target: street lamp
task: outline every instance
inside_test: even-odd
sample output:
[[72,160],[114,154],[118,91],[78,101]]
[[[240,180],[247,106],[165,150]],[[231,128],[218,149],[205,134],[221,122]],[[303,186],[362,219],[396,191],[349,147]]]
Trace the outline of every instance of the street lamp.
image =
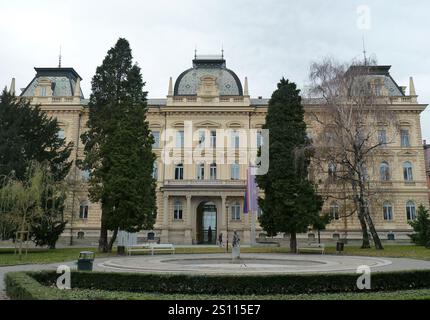
[[229,206],[226,202],[226,208],[225,206],[226,212],[226,252],[228,253],[229,238],[228,235],[228,224],[229,220],[228,211]]

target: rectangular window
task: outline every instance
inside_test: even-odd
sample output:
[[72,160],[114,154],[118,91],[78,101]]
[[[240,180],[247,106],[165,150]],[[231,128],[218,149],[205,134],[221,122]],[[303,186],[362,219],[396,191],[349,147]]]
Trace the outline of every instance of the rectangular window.
[[236,131],[232,131],[231,136],[231,147],[235,149],[239,149],[240,143],[240,137],[238,132]]
[[184,131],[177,131],[176,136],[176,147],[179,148],[183,148],[184,146]]
[[386,130],[378,130],[378,143],[383,146],[385,146],[387,143],[386,134]]
[[81,178],[83,182],[88,182],[90,177],[90,171],[88,170],[83,170],[81,173]]
[[183,214],[182,203],[178,200],[176,200],[174,206],[174,220],[182,220],[183,218]]
[[231,165],[231,179],[234,180],[239,180],[240,178],[240,167],[238,163],[235,163]]
[[60,129],[57,134],[57,137],[60,139],[65,139],[65,133],[64,129]]
[[183,166],[182,164],[178,164],[177,166],[176,164],[175,171],[175,180],[183,180],[184,171]]
[[154,148],[160,148],[160,132],[158,131],[153,131],[152,133],[154,140],[154,142],[152,146]]
[[200,130],[198,133],[198,145],[201,149],[202,148],[205,146],[205,132],[204,130]]
[[401,132],[401,147],[410,147],[409,131],[407,130],[402,129]]
[[200,180],[204,180],[204,174],[205,168],[204,164],[198,164],[197,169],[197,179]]
[[217,165],[215,164],[211,164],[210,169],[210,180],[216,180],[217,178]]
[[235,204],[233,204],[231,208],[231,218],[232,220],[236,220],[236,221],[240,220],[240,209],[241,209],[239,204],[237,203]]
[[216,146],[216,130],[212,130],[210,133],[210,147],[215,148]]
[[261,147],[263,143],[263,139],[262,134],[259,130],[257,133],[257,148]]
[[40,87],[40,96],[46,96],[46,90],[47,92],[46,88],[47,87]]

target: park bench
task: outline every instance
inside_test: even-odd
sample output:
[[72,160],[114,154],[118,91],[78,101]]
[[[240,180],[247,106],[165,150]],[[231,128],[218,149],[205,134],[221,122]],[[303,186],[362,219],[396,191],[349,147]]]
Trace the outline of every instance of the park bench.
[[315,252],[320,252],[321,254],[325,254],[325,245],[320,243],[309,243],[305,246],[298,247],[297,252],[299,253],[305,251],[310,252],[308,251]]
[[166,244],[148,243],[144,243],[146,244],[129,245],[126,250],[127,250],[128,255],[131,255],[133,251],[134,252],[150,252],[153,256],[155,252],[162,251],[171,251],[173,255],[175,253],[175,249],[173,245],[174,244]]

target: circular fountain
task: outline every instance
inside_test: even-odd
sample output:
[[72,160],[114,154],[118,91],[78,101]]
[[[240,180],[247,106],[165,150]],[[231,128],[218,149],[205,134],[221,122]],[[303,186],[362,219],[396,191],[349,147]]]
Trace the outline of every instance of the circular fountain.
[[137,256],[133,257],[117,258],[105,261],[97,266],[105,269],[109,269],[113,271],[147,272],[156,273],[179,273],[202,274],[257,274],[308,273],[321,273],[350,272],[355,273],[358,267],[365,264],[371,268],[375,268],[390,265],[391,261],[379,258],[326,255],[259,254],[242,254],[240,259],[232,260],[231,255],[223,254],[186,254],[182,255]]

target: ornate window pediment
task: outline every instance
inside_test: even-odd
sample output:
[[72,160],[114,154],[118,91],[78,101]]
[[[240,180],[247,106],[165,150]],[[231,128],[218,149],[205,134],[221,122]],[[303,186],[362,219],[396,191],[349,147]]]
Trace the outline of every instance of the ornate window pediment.
[[220,128],[221,126],[222,125],[218,123],[213,121],[205,120],[206,121],[199,122],[195,124],[195,127],[200,128]]

